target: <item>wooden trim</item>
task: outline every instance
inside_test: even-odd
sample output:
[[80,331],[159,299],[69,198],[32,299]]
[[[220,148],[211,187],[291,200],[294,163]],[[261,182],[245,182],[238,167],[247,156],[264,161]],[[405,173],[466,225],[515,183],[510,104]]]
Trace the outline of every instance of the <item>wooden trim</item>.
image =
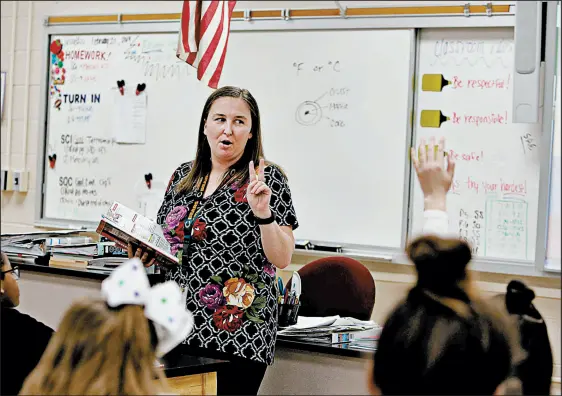
[[339,9],[316,9],[312,10],[302,9],[289,10],[289,17],[312,17],[319,16],[317,17],[337,16],[341,15]]
[[[407,15],[454,14],[464,14],[465,6],[429,6],[427,7],[392,7],[370,8],[348,8],[346,14],[348,16],[376,16]],[[492,7],[492,14],[497,13],[507,13],[510,9],[510,5],[496,5]],[[485,14],[487,9],[486,6],[481,5],[477,6],[469,6],[470,14],[479,13]]]
[[203,392],[203,395],[216,395],[217,393],[217,373],[215,372],[209,372],[211,373],[207,373],[203,374],[203,384],[202,388]]
[[[156,14],[137,14],[103,15],[61,16],[52,16],[48,17],[48,25],[80,23],[120,22],[173,21],[179,21],[181,17],[181,13],[160,13]],[[445,14],[452,15],[463,15],[465,10],[464,6],[427,6],[423,7],[381,7],[359,8],[346,8],[346,16],[389,16],[412,15],[441,15]],[[340,16],[340,9],[288,9],[289,14],[289,18],[310,17],[335,17]],[[249,10],[250,19],[273,18],[282,18],[283,14],[282,10]],[[491,8],[493,14],[500,14],[510,12],[510,5],[493,5]],[[470,5],[469,10],[471,14],[485,14],[487,10],[486,5]],[[244,11],[239,10],[233,12],[232,19],[244,19]]]
[[181,20],[181,13],[162,13],[160,14],[121,14],[121,22],[145,21],[160,21]]
[[217,395],[217,372],[210,372],[208,373],[198,374],[176,377],[171,377],[167,378],[168,387],[176,394],[181,395]]
[[269,18],[276,17],[281,18],[282,14],[283,13],[279,10],[250,10],[250,18],[256,18],[254,19],[265,18]]
[[118,15],[84,15],[82,16],[54,16],[48,17],[48,24],[51,25],[63,24],[74,23],[78,24],[81,23],[88,23],[111,22],[118,22]]

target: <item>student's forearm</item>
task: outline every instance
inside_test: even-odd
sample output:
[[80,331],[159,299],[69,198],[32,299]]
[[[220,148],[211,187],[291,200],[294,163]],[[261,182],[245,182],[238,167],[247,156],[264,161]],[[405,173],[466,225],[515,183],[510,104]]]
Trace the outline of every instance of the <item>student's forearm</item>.
[[444,237],[448,235],[448,215],[446,211],[446,196],[429,196],[424,198],[424,219],[423,234],[427,235],[432,234]]

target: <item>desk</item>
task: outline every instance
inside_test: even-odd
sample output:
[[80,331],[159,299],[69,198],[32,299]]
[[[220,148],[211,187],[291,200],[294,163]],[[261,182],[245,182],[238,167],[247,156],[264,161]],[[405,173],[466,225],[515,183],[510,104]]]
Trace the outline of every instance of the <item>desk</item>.
[[370,393],[368,387],[368,370],[372,369],[372,358],[373,352],[361,350],[346,349],[339,346],[289,340],[280,338],[277,340],[274,364],[267,370],[266,375],[260,389],[260,395],[293,395],[297,394],[334,395],[366,395]]
[[360,358],[372,359],[375,350],[372,351],[359,348],[355,348],[348,343],[332,344],[321,343],[297,340],[291,339],[286,337],[278,336],[276,346],[284,348],[297,349],[305,352],[305,351],[321,353],[338,356]]
[[217,373],[221,367],[227,364],[227,361],[214,359],[196,357],[184,355],[180,355],[162,360],[168,384],[173,392],[180,395],[216,395],[217,391]]
[[[274,364],[268,368],[259,393],[263,395],[326,394],[338,395],[349,394],[365,395],[369,393],[367,386],[367,373],[371,366],[371,353],[361,350],[354,350],[326,345],[288,340],[279,338],[277,342]],[[99,297],[100,282],[109,275],[101,271],[89,270],[56,268],[30,264],[20,264],[21,273],[20,288],[21,292],[20,307],[21,311],[29,314],[53,328],[57,328],[63,313],[74,299],[82,297]],[[191,365],[189,371],[182,371],[181,367],[196,358],[183,355],[183,360],[171,361],[165,371],[170,380],[170,384],[179,394],[189,394],[181,392],[194,392],[199,395],[205,392],[202,387],[211,382],[216,381],[216,367],[205,365],[203,370],[213,370],[197,372],[197,362]]]

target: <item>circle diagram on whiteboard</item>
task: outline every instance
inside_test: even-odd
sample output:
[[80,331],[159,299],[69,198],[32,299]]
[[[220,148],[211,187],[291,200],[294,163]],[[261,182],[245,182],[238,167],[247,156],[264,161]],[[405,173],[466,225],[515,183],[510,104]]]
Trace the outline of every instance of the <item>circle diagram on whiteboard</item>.
[[304,126],[310,126],[315,124],[319,122],[322,118],[322,111],[321,107],[318,103],[311,101],[305,101],[299,105],[296,111],[296,121],[300,124]]

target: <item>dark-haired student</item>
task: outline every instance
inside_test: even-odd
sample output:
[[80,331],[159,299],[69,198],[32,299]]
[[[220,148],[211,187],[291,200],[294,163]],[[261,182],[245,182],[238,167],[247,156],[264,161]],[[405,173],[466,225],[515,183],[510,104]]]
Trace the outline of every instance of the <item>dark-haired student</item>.
[[6,253],[1,253],[2,258],[1,281],[0,310],[0,395],[14,395],[18,394],[26,378],[37,365],[53,334],[53,329],[36,320],[32,317],[20,312],[16,308],[19,304],[20,294],[18,282],[19,270],[16,266],[12,267]]
[[502,312],[484,303],[472,289],[466,268],[471,259],[471,247],[457,238],[445,238],[448,228],[446,209],[446,196],[452,182],[455,165],[452,159],[448,161],[444,158],[445,143],[443,138],[437,146],[432,138],[428,151],[423,140],[417,153],[412,149],[413,164],[424,196],[425,220],[423,234],[409,244],[406,250],[409,258],[415,265],[418,277],[415,285],[409,292],[405,300],[396,307],[385,322],[375,355],[372,374],[371,389],[374,394],[457,394],[488,395],[505,393],[520,383],[513,376],[513,369],[524,356],[518,342],[518,334]]
[[553,356],[546,323],[542,316],[533,303],[535,292],[519,280],[511,280],[507,287],[507,292],[495,296],[490,300],[494,304],[499,304],[498,309],[506,309],[513,324],[519,331],[521,345],[526,353],[526,358],[516,369],[516,373],[522,384],[523,395],[545,395],[550,394],[553,370]]

